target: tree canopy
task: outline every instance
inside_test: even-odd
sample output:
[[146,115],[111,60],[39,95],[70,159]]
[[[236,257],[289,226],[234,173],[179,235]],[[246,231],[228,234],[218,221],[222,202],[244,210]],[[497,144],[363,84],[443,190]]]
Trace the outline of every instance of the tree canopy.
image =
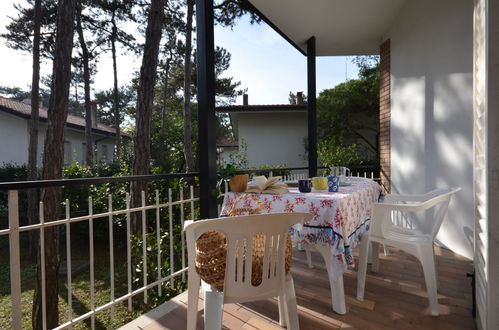
[[[320,145],[319,154],[323,148],[323,154],[333,154],[332,146],[337,146],[344,149],[355,144],[358,152],[365,155],[364,160],[376,158],[378,153],[376,138],[379,131],[379,59],[375,56],[368,57],[355,57],[354,62],[359,66],[359,77],[339,84],[333,88],[324,90],[320,93],[317,99],[317,110],[318,138]],[[354,160],[359,163],[362,160]]]

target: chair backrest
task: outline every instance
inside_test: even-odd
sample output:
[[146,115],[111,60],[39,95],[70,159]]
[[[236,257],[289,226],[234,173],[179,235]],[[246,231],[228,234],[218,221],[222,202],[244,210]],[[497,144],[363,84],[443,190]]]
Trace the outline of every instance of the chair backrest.
[[[376,203],[373,212],[373,220],[371,230],[376,234],[380,234],[386,231],[389,227],[393,225],[391,214],[393,211],[402,212],[419,212],[428,210],[435,207],[435,211],[432,223],[430,227],[426,227],[427,231],[422,233],[429,236],[433,239],[435,238],[445,217],[452,195],[462,189],[460,188],[441,188],[429,192],[423,195],[413,196],[400,196],[400,199],[396,196],[392,199],[388,199],[398,202],[396,203]],[[411,202],[407,204],[403,202]]]
[[461,188],[441,188],[430,192],[431,199],[427,201],[429,209],[436,204],[436,208],[434,221],[435,221],[432,229],[431,236],[434,239],[438,233],[447,212],[450,201],[453,194],[461,190]]
[[[195,242],[202,234],[211,231],[216,231],[224,234],[227,242],[227,248],[224,291],[225,301],[247,301],[276,296],[281,291],[285,273],[285,255],[287,235],[291,226],[311,220],[312,216],[308,213],[277,213],[270,214],[230,217],[196,221],[186,225],[185,229],[187,238],[189,260],[194,260],[196,253]],[[253,245],[257,234],[263,241],[263,264],[260,264],[262,277],[261,283],[255,286],[251,282],[253,270]]]

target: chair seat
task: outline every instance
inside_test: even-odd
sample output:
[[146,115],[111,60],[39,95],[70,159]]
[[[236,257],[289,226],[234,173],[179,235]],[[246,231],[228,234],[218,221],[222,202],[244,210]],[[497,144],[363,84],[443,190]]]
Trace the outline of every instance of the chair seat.
[[[386,241],[392,241],[404,243],[423,244],[432,242],[433,238],[429,235],[422,234],[417,232],[412,229],[408,229],[397,226],[390,226],[387,228],[385,228],[384,237],[379,237],[379,242]],[[377,236],[373,235],[373,238]]]

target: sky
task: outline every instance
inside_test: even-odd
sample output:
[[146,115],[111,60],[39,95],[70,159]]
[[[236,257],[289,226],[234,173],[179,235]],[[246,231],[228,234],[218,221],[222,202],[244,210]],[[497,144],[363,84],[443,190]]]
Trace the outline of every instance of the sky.
[[[215,44],[227,49],[232,55],[230,68],[222,75],[233,77],[235,81],[240,81],[242,89],[247,89],[250,104],[279,104],[288,103],[289,92],[303,91],[307,95],[307,83],[306,58],[272,29],[264,23],[251,25],[247,17],[242,17],[233,29],[215,26]],[[32,57],[28,54],[13,50],[7,47],[4,39],[0,39],[0,86],[19,87],[28,90],[31,83],[32,65]],[[317,57],[317,92],[330,88],[348,79],[356,78],[358,73],[356,65],[352,64],[352,57]],[[110,54],[102,54],[99,60],[93,86],[94,91],[112,88],[112,64]],[[140,67],[141,58],[130,55],[121,55],[118,59],[118,80],[122,83],[129,82]],[[25,0],[0,0],[0,33],[6,33],[5,27],[10,21],[9,17],[15,16],[16,12],[13,7],[14,3],[25,4]],[[41,66],[42,76],[51,72],[52,63],[44,62]],[[242,97],[238,97],[237,103],[242,103]]]

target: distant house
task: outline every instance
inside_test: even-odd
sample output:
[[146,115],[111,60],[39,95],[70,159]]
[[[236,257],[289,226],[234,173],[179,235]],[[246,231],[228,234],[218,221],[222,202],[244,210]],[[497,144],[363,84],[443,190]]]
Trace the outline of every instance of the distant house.
[[[247,158],[249,167],[258,167],[264,165],[274,166],[279,165],[284,165],[288,167],[308,167],[305,145],[307,137],[307,104],[248,105],[245,97],[245,104],[217,107],[216,111],[220,113],[228,113],[231,121],[235,136],[241,149],[243,140],[247,146]],[[218,157],[225,160],[229,159],[226,154]],[[227,152],[224,148],[219,151]]]
[[[229,114],[235,136],[239,144],[221,146],[218,142],[219,162],[223,165],[230,161],[230,154],[247,146],[248,167],[258,167],[264,165],[284,165],[288,167],[308,167],[308,162],[306,151],[308,128],[307,104],[303,102],[303,93],[297,92],[297,104],[249,105],[247,95],[244,98],[243,105],[234,105],[217,107],[217,112]],[[366,127],[358,131],[364,140],[353,138],[345,142],[374,146],[376,150],[377,142],[377,119],[363,115],[358,115],[356,119]]]
[[[31,114],[31,107],[29,102],[22,102],[6,98],[0,96],[0,142],[0,163],[5,163],[12,162],[20,165],[27,164],[28,158],[29,130],[29,121]],[[67,116],[64,146],[64,163],[67,164],[75,163],[84,164],[86,147],[85,140],[85,119],[72,115]],[[114,156],[115,140],[115,128],[102,124],[98,123],[94,119],[92,130],[93,138],[96,148],[96,160],[111,162]],[[42,157],[47,127],[47,113],[48,109],[42,106],[39,111],[40,115],[40,119],[38,143],[38,163],[42,164]],[[96,114],[92,117],[97,118]]]
[[239,142],[237,141],[232,141],[227,139],[223,139],[218,141],[216,146],[217,148],[217,154],[218,156],[217,161],[219,166],[221,167],[225,167],[225,165],[231,162],[231,159],[232,155],[233,155],[239,151]]

